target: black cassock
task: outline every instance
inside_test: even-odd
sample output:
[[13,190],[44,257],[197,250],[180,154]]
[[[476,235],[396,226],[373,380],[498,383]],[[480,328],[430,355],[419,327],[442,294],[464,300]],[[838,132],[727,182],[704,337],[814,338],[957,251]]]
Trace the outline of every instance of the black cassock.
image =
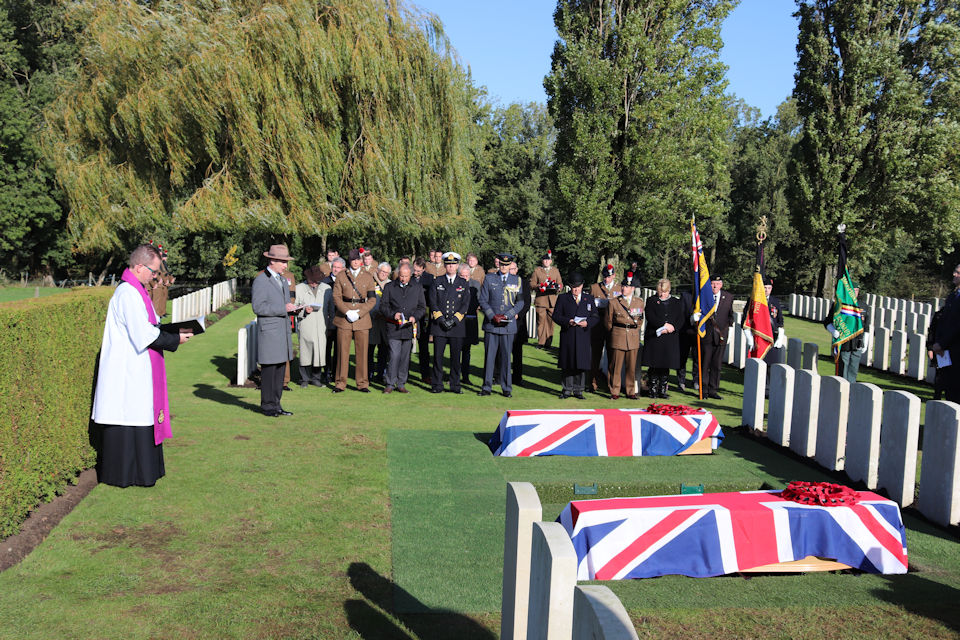
[[[572,293],[565,293],[558,296],[552,318],[560,327],[560,340],[558,364],[562,370],[589,370],[591,366],[591,328],[599,322],[599,316],[593,296],[583,291],[578,306]],[[578,316],[586,319],[587,327],[569,326],[569,321]]]
[[[646,299],[645,310],[646,325],[644,337],[643,365],[658,369],[677,369],[680,365],[680,337],[679,330],[682,325],[682,303],[678,298],[670,297],[662,301],[657,294]],[[672,324],[677,331],[657,337],[655,331],[666,323]]]

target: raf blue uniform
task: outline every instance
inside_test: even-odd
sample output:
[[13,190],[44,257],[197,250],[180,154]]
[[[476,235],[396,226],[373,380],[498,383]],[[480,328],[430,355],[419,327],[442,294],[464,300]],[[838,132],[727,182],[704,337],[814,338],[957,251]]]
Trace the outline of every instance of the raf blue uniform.
[[431,391],[437,393],[443,391],[443,357],[446,345],[450,344],[450,392],[461,393],[461,352],[466,334],[464,319],[468,311],[471,295],[469,283],[459,276],[454,276],[451,283],[450,277],[445,274],[435,278],[430,288],[429,303],[431,314],[430,332],[434,340],[434,361]]
[[493,384],[495,364],[499,353],[499,370],[497,376],[500,381],[504,395],[509,398],[512,394],[511,357],[513,341],[517,333],[517,319],[524,306],[521,290],[522,285],[519,276],[508,274],[490,274],[484,280],[479,297],[479,303],[484,315],[483,325],[485,352],[484,381],[480,395],[489,395]]

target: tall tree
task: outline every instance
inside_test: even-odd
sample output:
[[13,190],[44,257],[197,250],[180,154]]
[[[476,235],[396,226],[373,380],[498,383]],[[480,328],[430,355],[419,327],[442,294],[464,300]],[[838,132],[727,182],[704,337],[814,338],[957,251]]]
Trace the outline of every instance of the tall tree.
[[0,5],[0,144],[0,264],[13,271],[46,272],[70,262],[70,246],[63,229],[64,209],[55,182],[52,168],[42,155],[38,136],[43,120],[43,109],[55,98],[58,82],[73,71],[77,55],[71,24],[65,20],[62,5],[55,0],[1,0]]
[[454,58],[436,17],[419,13],[399,1],[337,0],[290,0],[268,3],[257,0],[118,2],[82,0],[75,5],[84,25],[81,72],[52,108],[46,148],[70,202],[70,229],[81,250],[115,249],[154,234],[219,230],[268,230],[276,234],[320,235],[331,233],[378,238],[415,237],[470,221],[476,191],[469,167],[477,138],[468,77]]
[[960,238],[960,195],[956,154],[960,144],[960,127],[957,98],[958,38],[956,1],[930,0],[797,0],[800,25],[795,96],[803,128],[795,153],[796,192],[794,221],[805,239],[808,263],[820,267],[818,294],[831,285],[832,244],[837,223],[847,224],[852,270],[857,275],[870,274],[898,234],[936,236],[936,241],[924,243],[934,260],[945,247],[949,251]]
[[567,251],[589,265],[640,246],[657,254],[665,273],[670,257],[685,254],[690,216],[695,214],[710,235],[723,225],[728,181],[726,162],[730,117],[725,98],[724,66],[719,62],[720,25],[737,0],[558,0],[554,18],[559,37],[552,56],[552,70],[545,80],[549,108],[557,126],[556,169]]
[[484,248],[483,260],[489,264],[495,254],[502,250],[514,253],[523,272],[530,274],[544,250],[554,246],[557,240],[557,226],[553,209],[550,205],[551,169],[556,131],[544,105],[532,103],[526,105],[515,104],[490,110],[482,125],[485,136],[484,148],[477,159],[475,174],[478,180],[479,196],[477,203],[477,232],[473,246]]

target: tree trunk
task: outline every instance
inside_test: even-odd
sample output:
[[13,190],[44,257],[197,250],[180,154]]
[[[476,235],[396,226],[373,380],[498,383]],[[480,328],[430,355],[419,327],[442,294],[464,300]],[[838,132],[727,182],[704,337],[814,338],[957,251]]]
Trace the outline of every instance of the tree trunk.
[[662,278],[667,278],[668,270],[669,257],[669,253],[665,251],[663,255],[663,261]]
[[103,270],[100,274],[96,282],[96,286],[101,286],[109,268],[112,263],[114,259],[114,256],[111,256],[108,260]]

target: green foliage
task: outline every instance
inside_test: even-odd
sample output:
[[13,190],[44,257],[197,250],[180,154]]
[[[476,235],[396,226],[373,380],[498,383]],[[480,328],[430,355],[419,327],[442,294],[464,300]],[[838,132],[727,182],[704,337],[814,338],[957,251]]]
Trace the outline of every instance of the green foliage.
[[470,219],[475,195],[470,170],[476,128],[468,78],[452,56],[438,20],[397,2],[374,3],[363,0],[287,0],[275,3],[246,0],[135,3],[86,0],[75,4],[78,17],[86,26],[81,39],[81,71],[50,110],[46,150],[70,201],[70,230],[81,251],[120,249],[140,241],[143,236],[216,231],[271,232],[275,234],[411,237],[448,230]]
[[39,144],[39,131],[43,122],[42,111],[54,98],[60,78],[69,75],[76,57],[72,26],[64,19],[62,6],[54,0],[1,0],[0,5],[0,144],[0,264],[12,271],[46,272],[71,262],[68,237],[62,232],[65,214],[55,182],[52,168],[42,154]]
[[524,105],[514,104],[490,110],[480,125],[485,134],[484,147],[475,164],[474,173],[478,182],[479,196],[476,207],[477,229],[473,248],[477,248],[482,264],[492,266],[494,256],[503,250],[516,254],[521,274],[530,274],[545,250],[556,245],[559,233],[557,216],[550,204],[552,181],[551,168],[556,131],[545,106],[535,103]]
[[936,1],[902,3],[895,0],[798,0],[800,22],[798,74],[794,93],[804,130],[795,149],[796,192],[794,197],[795,225],[805,239],[807,263],[821,268],[835,261],[835,226],[842,221],[847,225],[852,269],[869,287],[875,284],[874,268],[899,229],[924,237],[916,247],[920,259],[935,263],[944,252],[949,253],[960,241],[960,183],[956,151],[960,148],[960,108],[955,60],[960,48],[957,3]]
[[62,295],[0,304],[0,349],[7,364],[0,369],[0,394],[5,399],[0,405],[0,538],[16,533],[27,514],[40,502],[52,499],[81,471],[91,466],[96,456],[87,441],[95,367],[108,302],[113,290],[108,288],[87,289],[83,288]]
[[558,128],[556,167],[566,249],[588,265],[642,246],[667,268],[670,257],[685,255],[690,216],[695,214],[713,234],[723,227],[728,181],[726,164],[730,116],[725,97],[724,67],[718,60],[721,21],[737,3],[733,0],[652,0],[596,1],[559,0],[553,17],[560,37],[554,49],[552,70],[545,80],[550,112]]

